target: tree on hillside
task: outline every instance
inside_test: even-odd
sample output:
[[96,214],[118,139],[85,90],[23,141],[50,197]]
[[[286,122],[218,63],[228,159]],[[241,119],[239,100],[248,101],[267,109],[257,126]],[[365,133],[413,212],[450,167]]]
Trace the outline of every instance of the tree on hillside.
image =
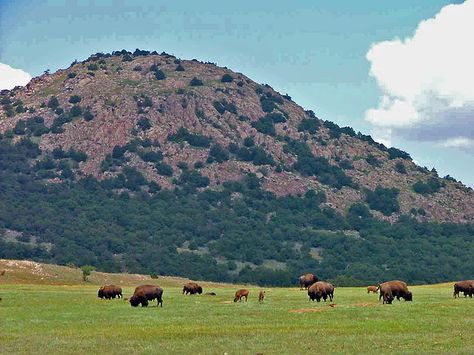
[[94,267],[89,265],[85,265],[81,267],[81,268],[83,275],[83,281],[86,282],[88,277],[89,275],[90,277],[91,272],[94,271]]

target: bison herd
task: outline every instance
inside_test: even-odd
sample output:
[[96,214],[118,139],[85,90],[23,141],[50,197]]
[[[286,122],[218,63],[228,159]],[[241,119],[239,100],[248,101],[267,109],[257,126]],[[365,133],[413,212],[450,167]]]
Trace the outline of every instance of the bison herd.
[[[376,286],[371,285],[367,287],[367,293],[379,293],[379,302],[381,299],[383,304],[392,304],[394,299],[400,300],[402,298],[406,301],[413,301],[413,296],[405,282],[397,280],[384,282]],[[310,301],[333,301],[334,295],[334,287],[331,283],[324,281],[319,281],[318,277],[312,274],[305,274],[299,277],[299,281],[300,289],[307,289],[308,296]],[[163,307],[163,289],[155,285],[142,285],[135,288],[133,295],[129,299],[130,305],[134,307],[138,306],[147,307],[150,301],[157,300],[157,306]],[[453,296],[456,298],[461,293],[472,298],[474,294],[474,280],[466,280],[455,283]],[[123,298],[122,289],[114,285],[104,285],[98,291],[98,298],[105,299]],[[195,282],[188,282],[183,286],[182,295],[194,295],[203,293],[203,288]],[[234,302],[241,302],[244,298],[247,303],[250,291],[246,289],[240,289],[235,292]],[[261,290],[258,296],[258,301],[263,303],[265,296],[265,291]],[[215,296],[216,292],[208,292],[204,295]]]

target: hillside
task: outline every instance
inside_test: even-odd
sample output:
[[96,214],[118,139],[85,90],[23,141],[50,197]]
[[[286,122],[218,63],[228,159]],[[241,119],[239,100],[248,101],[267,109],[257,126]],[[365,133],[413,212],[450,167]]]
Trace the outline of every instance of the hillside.
[[[225,281],[247,281],[275,284],[290,284],[298,273],[313,269],[329,278],[342,277],[353,283],[381,279],[385,274],[402,275],[416,282],[435,282],[463,277],[473,271],[464,264],[473,249],[474,192],[451,177],[440,178],[437,173],[415,165],[408,153],[376,143],[370,137],[319,119],[314,112],[305,110],[267,85],[259,85],[243,75],[212,64],[178,59],[170,55],[138,51],[94,55],[82,62],[74,62],[69,68],[35,78],[25,87],[0,92],[0,257],[45,260],[61,263],[92,264],[105,270],[168,274]],[[432,263],[434,255],[444,267]]]

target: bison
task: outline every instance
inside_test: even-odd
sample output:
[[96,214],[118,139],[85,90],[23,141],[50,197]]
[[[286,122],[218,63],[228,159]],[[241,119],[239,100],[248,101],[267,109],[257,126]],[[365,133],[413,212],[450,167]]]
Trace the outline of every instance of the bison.
[[412,301],[412,293],[408,290],[407,285],[404,281],[394,280],[392,281],[384,282],[379,285],[377,290],[380,290],[379,296],[379,300],[383,298],[383,303],[391,304],[396,297],[399,301],[401,296],[405,301]]
[[334,295],[334,286],[331,284],[327,282],[321,281],[319,281],[314,283],[308,288],[308,295],[310,300],[312,301],[316,300],[318,303],[322,298],[325,302],[329,296],[330,301],[332,302]]
[[200,294],[202,294],[203,290],[201,286],[194,282],[189,282],[183,286],[183,294],[189,294],[193,295],[197,293]]
[[147,307],[149,303],[148,301],[157,300],[157,306],[159,305],[162,307],[163,302],[162,297],[163,293],[163,289],[161,287],[153,285],[142,285],[135,288],[134,294],[130,297],[129,301],[132,307],[137,307],[140,303],[142,307]]
[[248,298],[249,292],[249,290],[245,289],[241,289],[237,291],[236,291],[235,295],[234,302],[241,301],[244,296],[245,298],[246,303]]
[[113,285],[106,285],[99,288],[98,293],[98,298],[104,299],[108,299],[117,298],[115,297],[121,298],[123,297],[122,293],[122,289],[120,287]]
[[4,276],[6,272],[6,270],[2,270],[1,272],[0,270],[0,276]]
[[258,300],[259,302],[263,302],[265,297],[265,291],[263,290],[261,290],[259,294]]
[[309,273],[307,274],[301,275],[299,278],[300,290],[306,289],[319,280],[318,279],[314,274]]
[[471,299],[474,293],[474,280],[463,280],[465,281],[461,281],[454,284],[454,290],[453,294],[454,298],[459,297],[459,293],[462,292],[464,293],[464,297],[465,297],[469,296]]
[[368,295],[370,292],[375,293],[379,292],[378,291],[378,287],[376,286],[369,286],[368,285],[367,290]]

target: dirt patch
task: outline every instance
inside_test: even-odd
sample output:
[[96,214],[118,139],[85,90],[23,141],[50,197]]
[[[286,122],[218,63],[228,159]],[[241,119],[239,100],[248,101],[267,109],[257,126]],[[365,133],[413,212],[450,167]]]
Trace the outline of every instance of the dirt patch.
[[369,307],[378,305],[378,303],[359,303],[355,305],[358,307]]
[[325,309],[321,308],[303,308],[301,309],[292,309],[288,311],[291,313],[299,313],[297,314],[304,313],[308,313],[321,312]]

